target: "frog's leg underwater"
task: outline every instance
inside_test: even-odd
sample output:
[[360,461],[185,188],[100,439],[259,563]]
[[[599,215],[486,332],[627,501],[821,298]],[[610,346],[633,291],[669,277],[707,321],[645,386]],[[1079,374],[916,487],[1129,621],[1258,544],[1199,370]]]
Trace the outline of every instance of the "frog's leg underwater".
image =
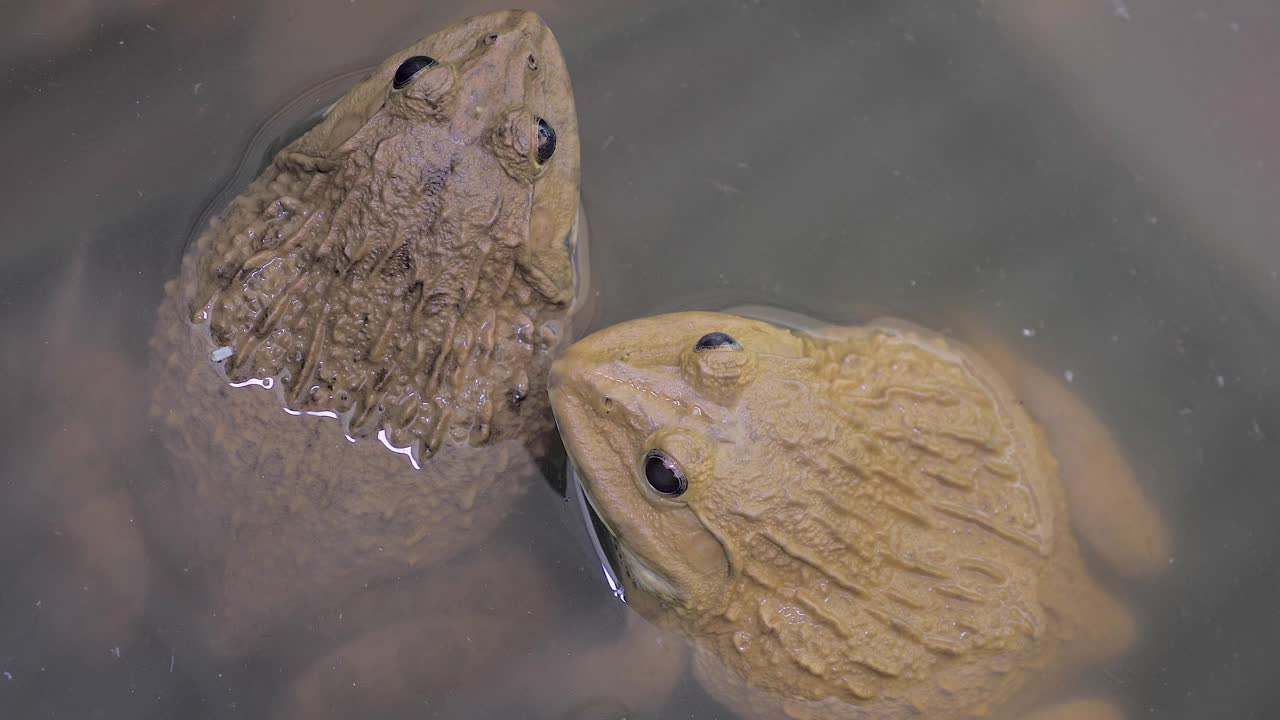
[[1124,720],[1124,715],[1114,706],[1106,702],[1094,700],[1082,700],[1055,705],[1038,711],[1025,717],[1024,720]]
[[[561,626],[563,602],[543,562],[520,543],[501,540],[487,544],[445,566],[371,586],[341,604],[341,612],[329,611],[306,628],[307,635],[337,635],[337,643],[303,667],[274,700],[270,717],[274,720],[368,717],[417,717],[426,706],[432,717],[475,717],[469,707],[477,691],[488,696],[508,657],[528,654]],[[453,702],[464,706],[452,715]]]
[[[1046,441],[1057,460],[1072,524],[1078,535],[1112,571],[1131,580],[1151,580],[1167,569],[1171,542],[1166,523],[1144,493],[1130,465],[1107,428],[1076,394],[1041,368],[1019,358],[982,323],[969,316],[956,319],[960,334],[1008,383],[1046,434]],[[1090,641],[1076,659],[1077,663],[1116,654],[1128,648],[1137,633],[1129,610],[1095,586],[1087,594],[1097,596],[1074,621]],[[1125,714],[1107,701],[1087,699],[1049,706],[1027,716],[1027,720],[1123,720]],[[1050,589],[1050,597],[1065,592],[1079,592],[1078,587]]]
[[688,647],[682,639],[659,630],[636,612],[629,610],[626,614],[626,624],[622,636],[613,643],[590,649],[574,658],[572,669],[573,676],[586,687],[606,689],[608,703],[620,705],[632,714],[650,712],[661,706],[674,689],[688,665]]
[[1069,388],[1045,371],[1017,357],[986,328],[970,318],[959,321],[962,336],[1011,384],[1016,395],[1024,402],[1029,413],[1043,428],[1049,445],[1058,461],[1073,525],[1081,538],[1112,570],[1129,579],[1152,580],[1168,568],[1171,542],[1166,524],[1141,487],[1132,468],[1103,422]]
[[[674,691],[690,665],[688,645],[683,639],[658,628],[632,609],[625,609],[625,626],[616,638],[603,642],[593,635],[579,642],[581,650],[565,650],[563,642],[554,652],[536,654],[518,663],[506,673],[508,681],[501,690],[511,697],[521,698],[524,710],[532,717],[565,720],[597,720],[601,718],[651,717],[660,710]],[[575,629],[599,627],[592,619],[576,618]]]

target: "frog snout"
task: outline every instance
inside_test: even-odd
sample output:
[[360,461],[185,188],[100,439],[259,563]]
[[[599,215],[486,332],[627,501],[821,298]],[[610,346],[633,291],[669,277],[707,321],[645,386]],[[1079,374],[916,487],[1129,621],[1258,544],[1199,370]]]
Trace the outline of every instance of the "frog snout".
[[548,385],[552,400],[553,406],[563,404],[570,396],[578,405],[598,411],[601,409],[603,394],[592,378],[594,374],[592,364],[576,357],[570,352],[555,361],[550,368]]
[[566,361],[567,356],[563,356],[553,362],[550,369],[548,379],[548,386],[551,392],[555,393],[564,389],[573,374],[572,363]]
[[580,421],[595,424],[603,422],[631,424],[630,418],[634,413],[634,393],[626,383],[620,383],[610,370],[614,365],[607,363],[602,365],[596,357],[587,354],[577,355],[571,351],[553,363],[549,378],[549,392],[553,409],[562,422]]

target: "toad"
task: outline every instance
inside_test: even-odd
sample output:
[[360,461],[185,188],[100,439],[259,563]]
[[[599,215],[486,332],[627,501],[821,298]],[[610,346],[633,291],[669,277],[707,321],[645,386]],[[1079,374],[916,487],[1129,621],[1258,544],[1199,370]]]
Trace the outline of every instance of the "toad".
[[555,437],[544,380],[582,286],[575,257],[585,238],[579,236],[579,139],[569,76],[555,37],[536,13],[509,11],[469,18],[390,56],[335,104],[314,127],[281,150],[260,175],[186,250],[178,277],[167,284],[152,343],[153,417],[172,458],[173,474],[143,488],[151,531],[173,566],[192,576],[208,643],[218,653],[238,652],[299,608],[338,601],[360,588],[443,562],[486,536],[534,479]]

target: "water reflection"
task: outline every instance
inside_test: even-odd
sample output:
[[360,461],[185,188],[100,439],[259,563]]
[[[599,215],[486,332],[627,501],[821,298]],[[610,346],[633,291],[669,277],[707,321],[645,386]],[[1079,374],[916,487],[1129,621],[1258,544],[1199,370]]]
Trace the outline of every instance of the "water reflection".
[[378,440],[389,450],[395,453],[403,455],[408,458],[412,466],[416,470],[420,470],[421,467],[417,459],[413,445],[402,447],[394,446],[388,438],[385,429],[380,429],[377,435]]

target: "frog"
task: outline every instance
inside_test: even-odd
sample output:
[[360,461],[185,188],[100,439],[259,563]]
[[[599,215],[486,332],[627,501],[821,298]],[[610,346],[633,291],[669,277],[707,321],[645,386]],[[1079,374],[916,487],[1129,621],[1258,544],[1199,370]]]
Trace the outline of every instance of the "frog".
[[1129,650],[1139,637],[1136,615],[1103,581],[1150,582],[1170,563],[1170,530],[1105,427],[1086,405],[1049,375],[994,341],[995,333],[973,332],[974,345],[892,316],[849,325],[749,317],[736,312],[686,311],[627,320],[580,339],[552,364],[549,392],[558,428],[631,610],[654,626],[685,638],[692,671],[708,694],[742,718],[754,720],[947,718],[1025,718],[1067,720],[1123,717],[1109,698],[1054,694],[1062,679]]
[[279,150],[257,178],[186,247],[177,276],[166,283],[150,345],[151,418],[155,433],[170,459],[171,474],[137,483],[149,539],[160,561],[183,579],[181,607],[195,606],[197,639],[216,657],[243,654],[289,619],[335,605],[359,591],[434,568],[484,541],[539,479],[558,448],[545,388],[549,362],[572,332],[572,318],[585,293],[585,220],[579,199],[581,152],[572,86],[561,48],[543,19],[534,12],[500,11],[464,19],[392,54],[325,111],[318,123]]

